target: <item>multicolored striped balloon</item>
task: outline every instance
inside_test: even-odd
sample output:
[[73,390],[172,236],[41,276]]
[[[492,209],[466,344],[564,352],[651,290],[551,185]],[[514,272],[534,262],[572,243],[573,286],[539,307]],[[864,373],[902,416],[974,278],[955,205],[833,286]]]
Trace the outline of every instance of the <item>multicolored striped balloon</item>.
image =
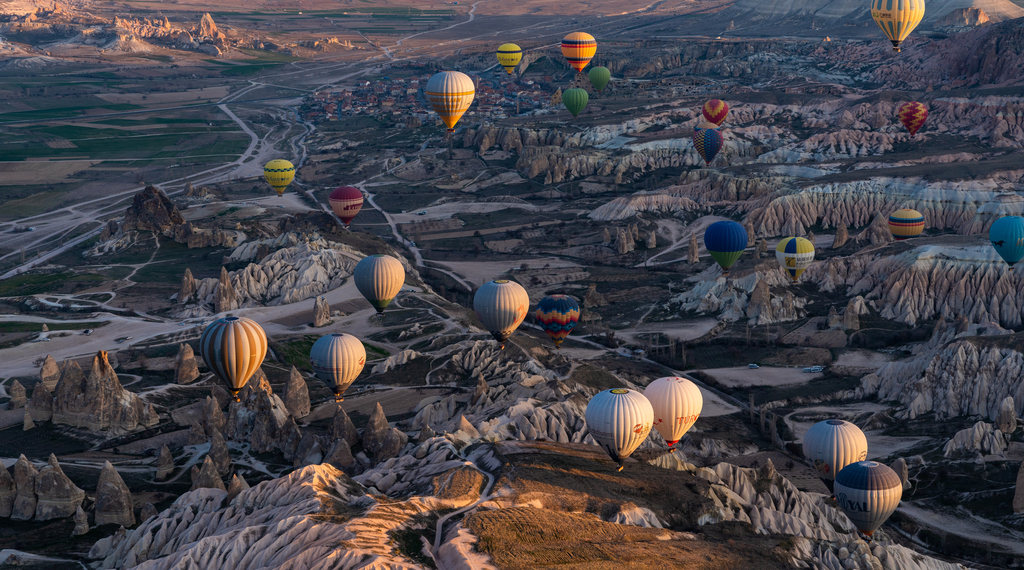
[[722,134],[716,126],[710,123],[703,123],[694,129],[693,138],[693,143],[695,148],[708,166],[715,158],[724,144],[724,139]]
[[545,297],[539,302],[534,317],[540,322],[542,327],[555,344],[556,348],[560,350],[560,345],[573,329],[577,323],[580,316],[580,309],[576,300],[571,297],[559,294]]
[[800,237],[788,237],[779,242],[776,249],[776,256],[778,261],[790,276],[794,284],[806,269],[813,261],[815,253],[813,244],[807,239]]
[[455,126],[471,105],[475,96],[475,87],[473,81],[466,74],[455,71],[443,71],[434,75],[429,79],[425,88],[425,97],[448,128],[448,132],[452,132]]
[[597,45],[595,38],[591,35],[583,32],[574,32],[569,34],[562,40],[561,49],[563,55],[571,66],[581,73],[596,53]]
[[362,371],[366,361],[366,354],[365,349],[361,341],[353,335],[342,333],[335,333],[321,337],[315,342],[311,349],[310,356],[310,362],[317,376],[331,385],[337,402],[343,401],[343,394],[357,378]]
[[729,110],[728,105],[723,101],[717,99],[713,99],[706,102],[702,109],[702,114],[705,120],[718,126],[721,126],[725,119]]
[[901,122],[905,126],[912,136],[915,136],[926,120],[928,116],[928,110],[926,106],[920,102],[912,101],[904,104],[899,108],[898,115]]
[[267,353],[267,336],[258,323],[250,319],[242,317],[226,317],[215,321],[203,331],[199,343],[200,353],[207,365],[216,376],[226,383],[233,397],[238,401],[238,393],[261,365]]
[[924,226],[924,219],[921,213],[912,209],[900,209],[890,215],[888,224],[893,237],[897,240],[903,240],[919,236],[923,232]]

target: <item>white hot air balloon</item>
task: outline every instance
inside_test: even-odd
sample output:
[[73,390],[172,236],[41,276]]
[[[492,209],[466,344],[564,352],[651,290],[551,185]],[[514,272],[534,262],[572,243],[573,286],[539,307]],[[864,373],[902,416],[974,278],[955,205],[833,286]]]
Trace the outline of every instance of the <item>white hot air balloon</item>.
[[654,413],[653,426],[670,446],[675,445],[693,425],[699,417],[703,403],[702,395],[698,387],[688,379],[679,377],[665,377],[654,380],[645,388],[644,395],[652,406]]
[[332,386],[337,403],[343,401],[343,395],[345,391],[357,378],[363,369],[366,361],[366,354],[365,349],[361,341],[353,335],[341,333],[335,333],[321,337],[315,342],[310,352],[310,362],[317,376]]
[[371,304],[376,310],[378,314],[382,314],[384,310],[400,291],[404,284],[405,272],[403,266],[396,258],[386,255],[372,255],[364,258],[355,266],[353,276],[357,289]]
[[903,492],[903,485],[899,476],[889,467],[873,461],[860,461],[846,466],[835,479],[834,491],[838,504],[858,529],[869,538],[889,517],[898,508]]
[[803,437],[803,449],[805,458],[809,461],[829,490],[833,491],[833,483],[838,473],[846,466],[866,459],[868,448],[867,440],[863,432],[855,424],[842,420],[833,419],[815,423]]
[[474,310],[486,328],[499,343],[503,350],[505,342],[523,321],[530,307],[529,297],[525,289],[516,282],[508,280],[496,280],[484,284],[476,293],[474,299]]
[[626,389],[610,389],[598,393],[589,402],[584,415],[589,432],[614,461],[619,464],[619,471],[623,470],[623,462],[649,435],[654,418],[654,412],[650,402],[639,392]]

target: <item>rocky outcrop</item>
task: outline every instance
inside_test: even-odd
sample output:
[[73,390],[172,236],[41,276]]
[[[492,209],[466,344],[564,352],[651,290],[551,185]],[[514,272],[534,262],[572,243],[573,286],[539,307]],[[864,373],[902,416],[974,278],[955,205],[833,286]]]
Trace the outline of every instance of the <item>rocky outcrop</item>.
[[31,462],[22,454],[14,465],[13,478],[16,489],[16,493],[13,504],[11,516],[12,520],[18,520],[22,521],[31,520],[35,514],[37,503],[37,498],[35,492],[39,472]]
[[231,472],[231,463],[229,451],[223,436],[220,432],[221,431],[214,429],[210,441],[210,448],[208,456],[212,461],[219,477],[225,477]]
[[840,223],[836,230],[836,232],[831,249],[838,249],[844,246],[848,242],[849,238],[848,230],[845,224]]
[[697,233],[691,233],[688,245],[687,258],[688,263],[695,264],[699,262],[699,251],[697,237]]
[[1016,514],[1024,513],[1024,462],[1022,462],[1017,475],[1014,496],[1012,504],[1013,512]]
[[1014,400],[1012,396],[1006,396],[1000,404],[998,413],[996,417],[995,426],[1001,432],[1008,435],[1013,433],[1017,428],[1017,419],[1015,409]]
[[286,408],[293,418],[297,419],[306,417],[310,412],[311,407],[308,388],[306,383],[302,376],[294,365],[291,369],[289,379],[286,385],[285,396],[285,404]]
[[44,360],[43,364],[40,370],[40,383],[44,386],[47,391],[52,392],[55,388],[60,376],[60,370],[54,358],[48,354]]
[[329,433],[332,440],[345,440],[350,447],[355,446],[359,439],[359,435],[353,423],[347,414],[341,406],[337,405],[335,413],[333,417]]
[[350,444],[344,439],[337,439],[332,443],[325,456],[323,463],[331,465],[340,470],[343,470],[355,464],[355,459],[352,454]]
[[980,421],[973,426],[958,432],[943,448],[944,457],[953,458],[968,455],[972,456],[979,453],[987,455],[1003,454],[1007,446],[1006,438],[1002,432],[993,428],[992,424]]
[[35,425],[31,417],[30,413],[26,410],[23,417],[23,431],[28,431],[35,428]]
[[262,371],[258,371],[249,381],[239,395],[241,401],[231,403],[226,421],[224,435],[230,440],[250,443],[252,452],[261,453],[279,449],[289,461],[294,459],[302,434],[281,399],[275,394]]
[[15,482],[7,468],[0,465],[0,518],[6,518],[11,516],[17,493]]
[[212,437],[215,431],[222,431],[226,424],[226,420],[221,409],[220,401],[216,398],[212,396],[207,396],[203,409],[202,422],[204,432],[206,436]]
[[36,478],[35,492],[36,496],[35,520],[42,521],[73,516],[85,497],[85,492],[76,486],[63,472],[55,456],[51,454],[46,465],[40,469]]
[[909,481],[909,476],[907,464],[904,458],[899,457],[890,466],[899,477],[903,485],[903,490],[908,490],[912,487]]
[[193,422],[190,427],[190,428],[187,440],[188,445],[201,445],[207,441],[207,437],[206,432],[202,426],[197,422]]
[[211,38],[218,37],[219,31],[212,17],[209,13],[204,13],[200,21],[198,29],[198,34],[200,37]]
[[967,30],[990,23],[990,19],[983,9],[974,7],[956,9],[934,22],[933,29],[940,30],[949,33],[955,33]]
[[88,522],[88,517],[81,507],[82,506],[78,506],[73,518],[75,525],[71,536],[80,536],[88,533],[90,529],[90,526]]
[[25,406],[27,399],[27,394],[26,390],[22,384],[16,380],[14,380],[11,385],[9,392],[10,396],[10,400],[8,405],[8,409],[19,409]]
[[846,308],[843,313],[842,318],[842,328],[846,330],[853,330],[855,331],[860,329],[860,316],[869,312],[865,304],[863,297],[859,295],[849,300]]
[[222,268],[216,290],[214,304],[214,311],[219,314],[237,309],[239,306],[236,295],[227,271],[225,267]]
[[159,513],[155,506],[151,503],[147,502],[142,507],[140,510],[139,522],[144,522],[153,517],[157,516]]
[[232,478],[227,488],[227,496],[225,501],[229,503],[236,497],[243,492],[251,488],[250,487],[243,477],[236,473]]
[[371,454],[375,454],[380,451],[391,428],[382,407],[378,401],[370,417],[362,436],[363,446],[366,451]]
[[154,425],[160,420],[152,405],[144,403],[137,395],[124,389],[108,360],[106,351],[100,351],[94,356],[89,376],[85,376],[78,364],[72,361],[65,365],[55,390],[52,422],[95,430],[132,430],[140,426]]
[[191,383],[200,376],[197,362],[192,347],[186,343],[181,343],[174,362],[174,382],[180,385]]
[[314,306],[314,316],[313,327],[322,327],[331,323],[329,306],[325,298],[321,296],[318,296],[315,301]]
[[156,470],[155,479],[159,481],[165,480],[173,473],[174,467],[174,461],[169,449],[166,444],[161,446],[156,465]]
[[108,460],[101,469],[97,485],[95,501],[95,512],[94,516],[96,525],[116,524],[126,527],[134,526],[135,522],[132,497],[129,489],[118,472],[114,468]]
[[154,186],[149,186],[134,196],[132,205],[127,208],[121,226],[121,232],[134,231],[149,231],[164,235],[172,235],[175,227],[186,222],[176,207],[162,190]]
[[189,268],[186,268],[183,275],[177,298],[177,302],[180,304],[184,304],[193,299],[197,292],[195,280]]
[[222,481],[217,472],[217,468],[209,454],[204,460],[198,476],[192,484],[191,491],[207,488],[212,489],[217,489],[226,493],[227,491]]

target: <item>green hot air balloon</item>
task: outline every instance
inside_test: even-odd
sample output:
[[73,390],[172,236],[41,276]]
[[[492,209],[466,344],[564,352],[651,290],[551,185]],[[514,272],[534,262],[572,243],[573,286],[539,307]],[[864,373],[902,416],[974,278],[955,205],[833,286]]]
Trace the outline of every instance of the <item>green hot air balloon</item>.
[[562,96],[562,101],[564,105],[574,117],[578,116],[586,106],[589,100],[589,96],[587,91],[581,88],[572,88],[565,91]]
[[588,74],[590,82],[598,92],[601,92],[608,84],[611,78],[610,71],[605,67],[593,67]]

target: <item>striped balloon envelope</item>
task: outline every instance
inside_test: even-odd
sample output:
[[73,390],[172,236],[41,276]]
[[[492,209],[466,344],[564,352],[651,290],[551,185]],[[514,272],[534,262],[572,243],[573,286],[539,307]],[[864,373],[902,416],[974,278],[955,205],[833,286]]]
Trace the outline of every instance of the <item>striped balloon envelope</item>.
[[924,219],[921,213],[912,209],[901,209],[892,213],[889,218],[888,224],[893,237],[897,240],[902,240],[919,236],[923,232],[924,226]]
[[649,436],[654,419],[654,410],[646,397],[638,392],[626,389],[610,389],[597,393],[588,403],[585,414],[585,420],[589,433],[619,466],[618,471],[623,470],[623,461]]
[[903,484],[899,476],[888,466],[872,461],[860,461],[846,466],[836,477],[834,488],[836,500],[842,510],[862,533],[869,537],[887,520],[898,507],[903,494]]
[[384,310],[400,291],[404,284],[405,272],[404,268],[398,260],[391,256],[378,254],[365,257],[357,264],[353,272],[353,278],[358,291],[365,297],[376,310],[378,314],[382,314]]
[[576,300],[568,296],[559,294],[545,297],[540,301],[535,312],[535,317],[544,330],[553,341],[558,349],[563,341],[570,333],[577,323],[580,316],[580,309]]
[[720,130],[713,123],[702,123],[694,129],[693,138],[694,147],[708,166],[712,163],[724,144],[724,139]]
[[449,133],[453,131],[455,126],[471,105],[475,96],[475,87],[473,81],[465,74],[455,71],[443,71],[434,75],[428,80],[425,90],[425,97],[446,125]]
[[529,297],[525,289],[516,282],[508,280],[495,280],[485,284],[478,289],[474,297],[474,309],[484,326],[500,344],[503,350],[505,342],[524,320],[530,306]]
[[315,342],[311,349],[310,356],[310,363],[318,377],[331,385],[337,402],[343,401],[343,394],[357,378],[362,371],[366,361],[366,354],[365,349],[361,341],[353,335],[342,333],[335,333],[321,337]]
[[362,192],[357,188],[350,186],[342,186],[332,191],[329,196],[329,202],[333,211],[338,217],[347,227],[360,211],[364,201]]
[[514,71],[515,67],[519,64],[522,59],[522,50],[517,44],[510,43],[500,45],[497,52],[497,58],[501,66],[511,75]]
[[922,20],[925,13],[925,0],[872,0],[870,7],[872,17],[891,42],[894,52],[899,52],[901,44],[917,26]]
[[579,88],[570,88],[565,91],[562,96],[562,101],[567,110],[575,117],[579,115],[585,108],[589,100],[589,96],[586,90]]
[[729,268],[735,263],[746,249],[748,238],[746,230],[738,222],[727,220],[713,223],[705,231],[704,238],[705,248],[711,256],[723,269],[724,275],[728,275]]
[[867,439],[863,432],[854,424],[843,420],[834,419],[815,423],[803,437],[803,451],[806,458],[830,491],[833,490],[833,483],[837,475],[849,464],[865,460],[868,449]]
[[654,412],[654,427],[670,447],[675,445],[697,420],[702,410],[703,398],[699,388],[687,378],[677,377],[664,377],[653,381],[645,388],[644,395],[651,404]]
[[995,221],[990,228],[989,235],[993,246],[997,252],[1011,267],[1017,262],[1024,257],[1024,218],[1016,216],[1005,216]]
[[581,73],[596,53],[597,45],[595,38],[591,35],[583,32],[572,32],[563,39],[561,45],[561,50],[563,55],[571,66]]
[[702,109],[702,114],[705,120],[715,125],[720,127],[724,121],[728,113],[729,109],[728,105],[723,101],[717,99],[713,99],[706,102]]
[[899,119],[912,136],[915,136],[926,120],[928,116],[928,109],[924,104],[914,101],[903,104],[900,108],[898,112]]
[[264,167],[264,178],[273,189],[281,196],[282,196],[287,187],[295,179],[295,166],[290,162],[283,159],[275,159],[268,162]]
[[205,328],[199,342],[200,354],[212,372],[226,384],[233,397],[238,401],[238,393],[261,365],[267,353],[267,337],[259,324],[250,319],[242,317],[226,317],[215,321]]
[[813,261],[815,252],[813,245],[809,240],[801,237],[791,237],[781,240],[776,249],[776,255],[777,259],[794,283],[798,280],[800,276]]

